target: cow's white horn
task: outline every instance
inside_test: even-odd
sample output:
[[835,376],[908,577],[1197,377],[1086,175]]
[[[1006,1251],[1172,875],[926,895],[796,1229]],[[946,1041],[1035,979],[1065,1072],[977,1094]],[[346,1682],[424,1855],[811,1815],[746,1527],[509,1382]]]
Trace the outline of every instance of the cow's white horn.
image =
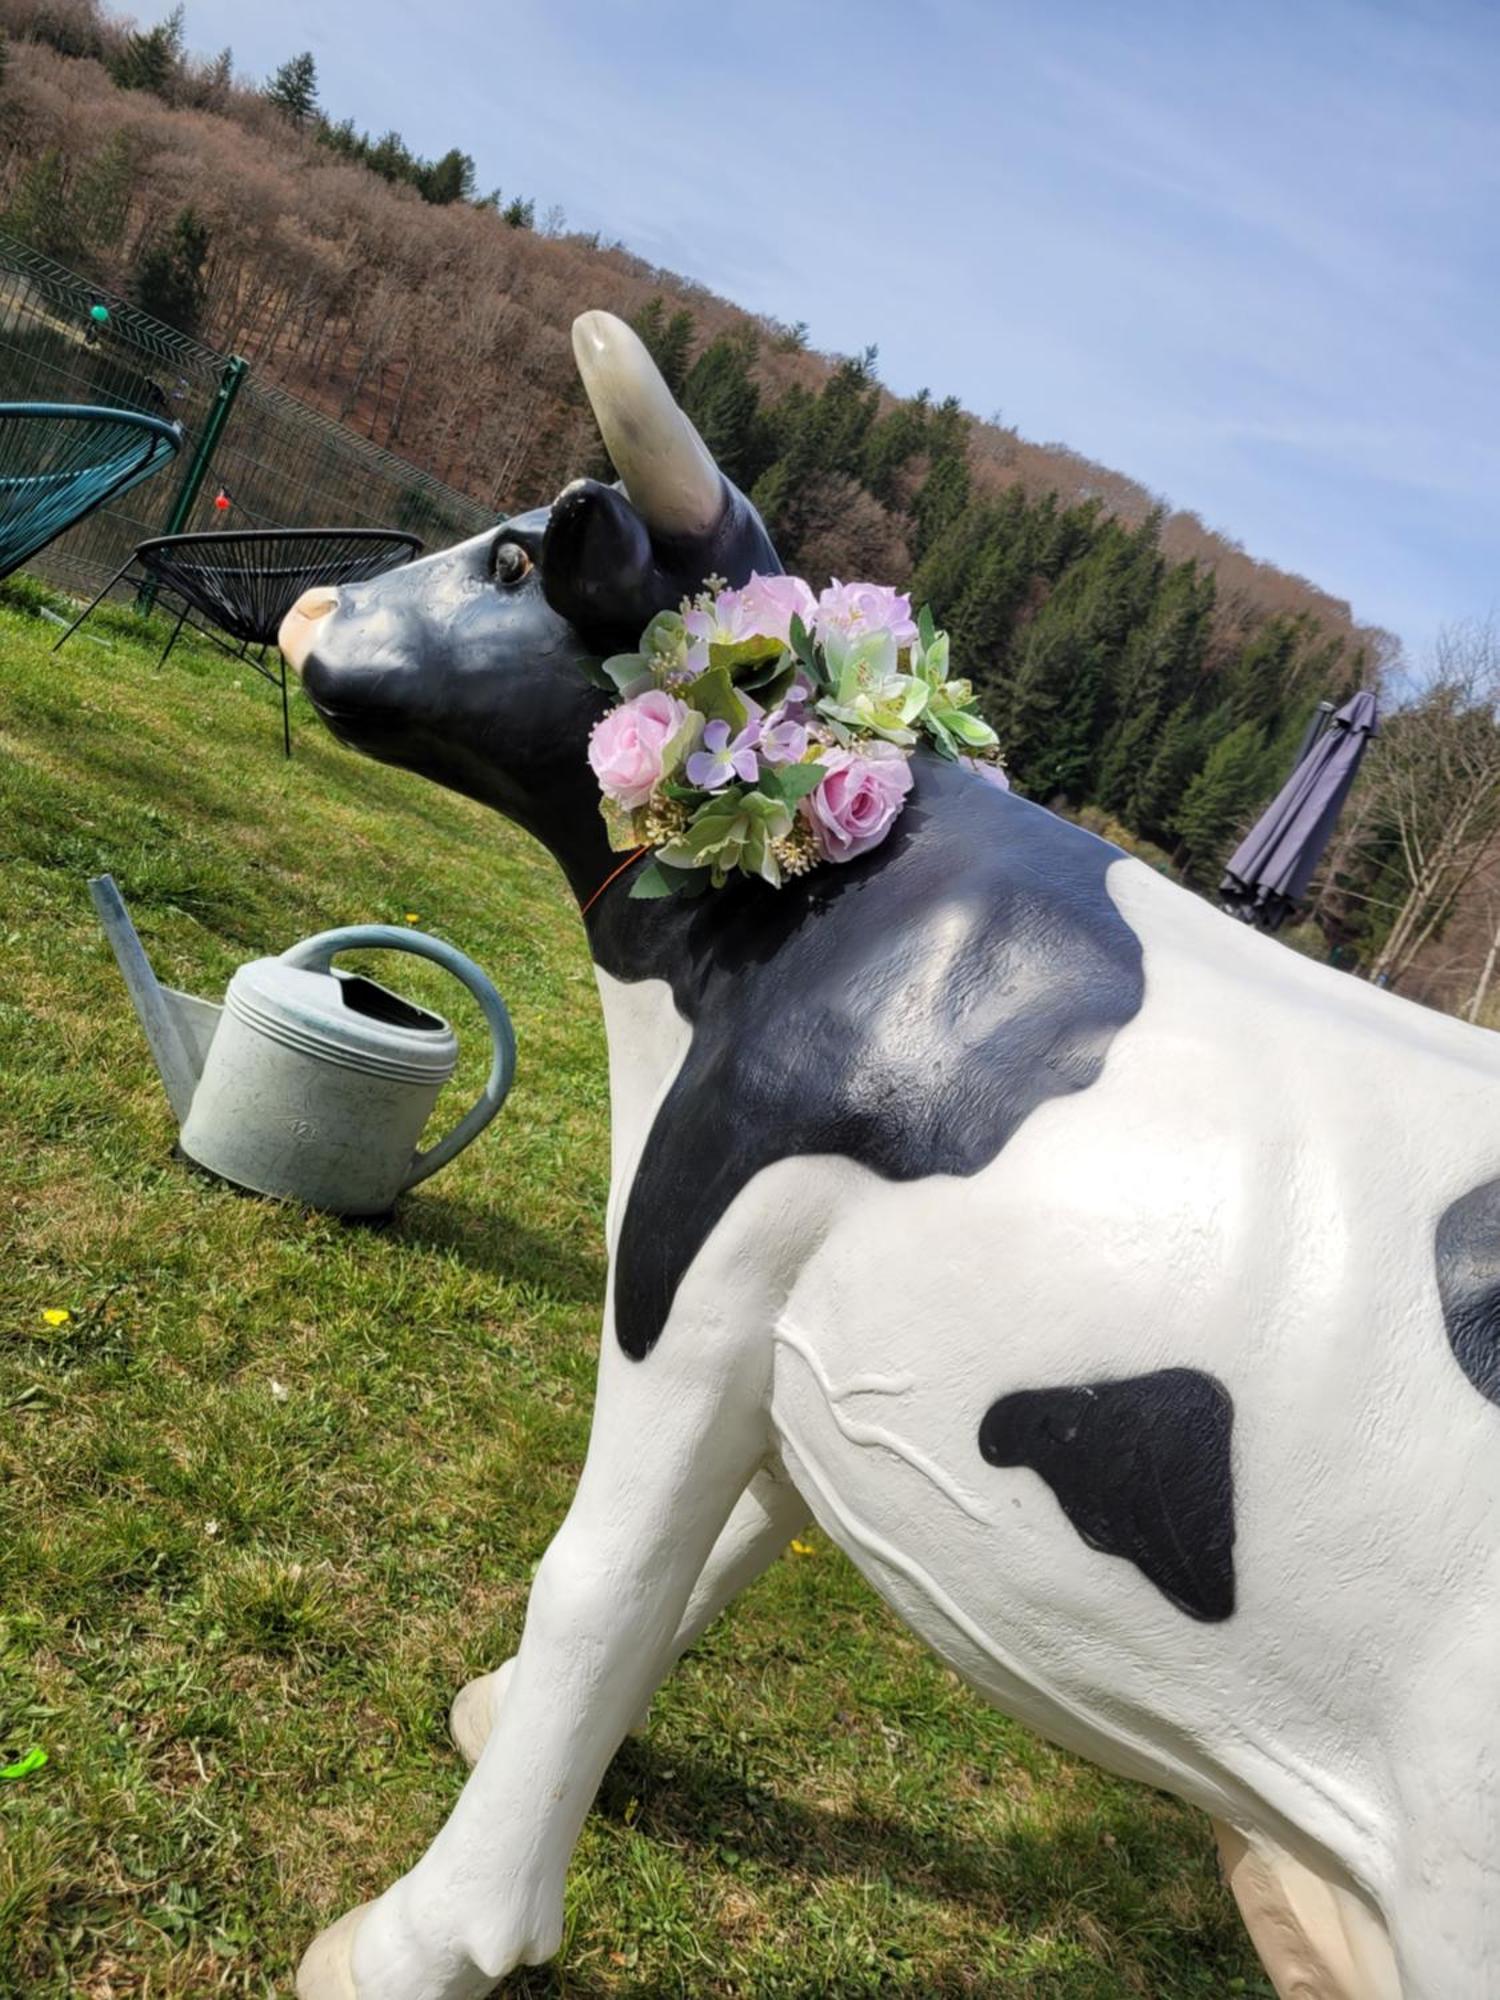
[[721,474],[692,424],[677,405],[643,343],[631,329],[609,312],[591,310],[575,319],[571,336],[580,374],[606,446],[632,503],[653,530],[668,535],[695,536],[713,528],[723,505]]

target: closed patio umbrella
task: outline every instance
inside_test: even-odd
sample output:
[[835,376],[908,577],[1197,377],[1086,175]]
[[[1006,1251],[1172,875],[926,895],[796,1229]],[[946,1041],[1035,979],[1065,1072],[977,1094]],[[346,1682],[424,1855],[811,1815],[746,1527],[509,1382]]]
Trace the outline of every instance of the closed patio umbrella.
[[1225,910],[1265,930],[1276,930],[1301,899],[1324,853],[1369,741],[1377,728],[1378,710],[1374,695],[1362,689],[1336,713],[1302,756],[1284,786],[1230,858],[1219,892]]

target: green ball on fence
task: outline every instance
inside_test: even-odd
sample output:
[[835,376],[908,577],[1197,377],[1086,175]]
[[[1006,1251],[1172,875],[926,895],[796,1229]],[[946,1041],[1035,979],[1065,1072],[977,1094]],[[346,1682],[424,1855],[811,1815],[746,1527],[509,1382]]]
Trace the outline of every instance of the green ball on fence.
[[96,303],[90,309],[90,318],[95,324],[102,325],[108,323],[110,316],[110,310],[108,306],[102,303]]

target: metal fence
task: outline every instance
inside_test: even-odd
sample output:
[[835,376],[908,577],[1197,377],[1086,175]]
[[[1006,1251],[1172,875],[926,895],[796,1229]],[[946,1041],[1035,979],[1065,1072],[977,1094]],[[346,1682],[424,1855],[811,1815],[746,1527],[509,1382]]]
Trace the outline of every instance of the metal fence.
[[[165,416],[182,424],[186,440],[176,465],[63,536],[29,565],[67,587],[97,588],[147,536],[221,526],[350,526],[404,528],[435,549],[481,531],[495,519],[491,510],[250,372],[243,362],[217,352],[152,318],[0,231],[0,400],[97,403]],[[214,510],[214,497],[222,486],[232,500],[227,515]],[[96,321],[93,308],[107,305],[108,319]]]

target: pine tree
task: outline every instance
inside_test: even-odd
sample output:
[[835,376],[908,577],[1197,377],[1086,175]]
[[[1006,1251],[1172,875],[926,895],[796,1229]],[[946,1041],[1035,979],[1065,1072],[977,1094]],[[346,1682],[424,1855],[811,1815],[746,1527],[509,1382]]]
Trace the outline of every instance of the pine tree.
[[1301,633],[1297,620],[1285,616],[1268,619],[1247,641],[1225,673],[1224,681],[1234,723],[1272,724],[1278,716],[1289,692]]
[[924,389],[914,398],[900,403],[873,423],[866,437],[860,474],[861,482],[884,506],[895,507],[901,503],[900,479],[907,466],[921,453],[926,442],[930,413],[930,393]]
[[215,110],[222,108],[233,86],[233,51],[227,45],[205,64],[198,82],[198,101],[204,108]]
[[469,200],[473,195],[475,183],[475,163],[469,155],[455,148],[446,153],[438,161],[419,164],[415,183],[423,199],[434,205],[449,205],[455,202]]
[[317,83],[315,59],[311,51],[304,51],[284,62],[264,88],[264,97],[300,126],[308,122],[317,111]]
[[108,68],[113,79],[120,88],[149,91],[165,99],[170,98],[182,62],[184,35],[184,10],[180,4],[161,23],[149,30],[131,32]]
[[1141,774],[1149,765],[1161,719],[1158,702],[1154,699],[1148,704],[1120,715],[1101,743],[1098,754],[1095,801],[1107,811],[1129,819],[1129,805]]
[[750,371],[757,350],[754,330],[742,328],[718,336],[702,353],[687,374],[683,384],[682,405],[728,478],[748,491],[758,475],[758,449],[763,433],[760,408],[760,390]]
[[1215,740],[1201,770],[1188,787],[1172,824],[1187,850],[1189,875],[1203,887],[1217,881],[1237,835],[1266,788],[1264,741],[1255,725],[1246,721]]
[[82,235],[61,150],[51,146],[35,157],[22,171],[12,191],[10,204],[4,215],[4,227],[11,234],[45,254],[65,263],[75,260],[81,246]]
[[692,345],[696,330],[694,315],[685,307],[668,316],[663,296],[655,294],[630,323],[646,347],[674,398],[680,402],[684,394]]
[[983,711],[995,722],[1005,718],[1011,653],[1025,608],[1037,591],[1035,559],[1037,508],[1028,503],[1021,487],[1011,487],[998,501],[971,504],[946,528],[918,567],[911,586],[914,603],[930,603],[937,621],[949,631],[959,671],[976,685]]
[[197,333],[206,301],[208,257],[211,239],[207,227],[190,206],[178,213],[168,234],[148,240],[139,257],[128,287],[130,297],[142,310],[187,334]]
[[535,205],[533,199],[516,197],[507,204],[503,211],[503,218],[510,227],[531,230],[534,226],[534,217]]
[[831,482],[857,482],[869,433],[878,411],[880,391],[874,375],[876,351],[872,346],[860,356],[842,360],[816,397],[795,386],[772,408],[763,424],[752,426],[753,445],[760,446],[768,463],[758,472],[752,494],[785,561],[795,570],[801,559],[803,541],[826,515]]
[[389,182],[410,181],[416,164],[413,156],[399,133],[392,128],[373,143],[363,138],[357,152],[371,168]]
[[926,479],[914,498],[911,510],[915,525],[914,552],[919,560],[969,503],[970,477],[968,466],[968,419],[955,398],[945,399],[932,414],[928,427],[927,444],[929,467]]
[[116,132],[103,148],[88,159],[78,176],[74,201],[79,235],[89,248],[107,253],[120,250],[137,176],[137,143],[127,129]]
[[1176,814],[1185,792],[1203,760],[1203,744],[1215,725],[1212,719],[1206,723],[1194,715],[1192,702],[1184,700],[1170,713],[1157,738],[1148,760],[1138,766],[1122,808],[1127,822],[1139,832],[1150,837],[1168,837],[1173,830]]

